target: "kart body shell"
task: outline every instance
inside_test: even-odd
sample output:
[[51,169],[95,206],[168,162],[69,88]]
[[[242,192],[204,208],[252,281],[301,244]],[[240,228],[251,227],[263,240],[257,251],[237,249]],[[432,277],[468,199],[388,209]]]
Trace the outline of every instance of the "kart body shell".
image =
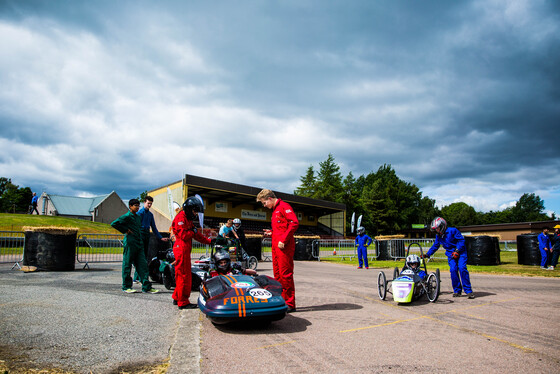
[[287,310],[287,306],[281,295],[283,286],[273,278],[263,275],[254,277],[246,275],[219,275],[202,281],[198,303],[198,308],[215,324],[222,324],[240,321],[256,320],[267,321],[276,321],[285,317]]

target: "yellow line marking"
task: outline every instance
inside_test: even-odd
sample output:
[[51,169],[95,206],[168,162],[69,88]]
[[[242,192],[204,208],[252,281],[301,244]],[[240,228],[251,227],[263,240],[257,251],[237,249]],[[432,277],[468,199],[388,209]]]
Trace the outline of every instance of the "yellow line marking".
[[[425,318],[438,322],[463,331],[468,332],[490,339],[501,342],[515,348],[527,353],[531,353],[535,352],[534,349],[528,348],[506,340],[490,335],[474,330],[465,328],[440,320],[429,315],[423,315],[412,310],[408,309],[392,304],[353,292],[349,292],[357,296],[362,297],[368,300],[375,301],[383,305],[399,309],[414,314],[420,315],[419,317],[401,320],[375,325],[340,331],[340,333],[352,332],[357,331],[396,324],[406,322],[417,320]],[[434,316],[442,315],[450,313],[462,313],[480,319],[485,319],[464,313],[462,310],[466,310],[499,303],[512,301],[520,298],[518,297],[479,304],[463,308],[460,310],[456,309],[444,312],[434,314]]]
[[534,352],[534,350],[503,339],[474,330],[461,327],[451,323],[443,321],[427,316],[425,317],[427,318],[465,332],[468,332],[501,342],[528,353]]
[[351,332],[373,328],[385,326],[396,324],[406,322],[417,320],[425,318],[428,318],[428,316],[419,316],[421,317],[410,318],[412,319],[399,320],[391,322],[375,325],[363,327],[353,329],[338,331],[341,333]]
[[268,348],[281,346],[284,345],[291,344],[297,342],[294,340],[292,341],[291,341],[280,343],[264,346],[256,348],[257,349],[264,349]]

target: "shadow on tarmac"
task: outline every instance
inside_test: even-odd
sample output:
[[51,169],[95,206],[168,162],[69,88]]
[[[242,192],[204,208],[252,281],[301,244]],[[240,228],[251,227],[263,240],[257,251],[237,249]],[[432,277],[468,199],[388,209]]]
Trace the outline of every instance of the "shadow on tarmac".
[[307,319],[297,317],[292,313],[281,320],[272,322],[258,321],[245,321],[220,325],[214,325],[216,329],[222,332],[227,333],[243,335],[255,335],[264,334],[262,335],[293,333],[305,331],[311,324]]

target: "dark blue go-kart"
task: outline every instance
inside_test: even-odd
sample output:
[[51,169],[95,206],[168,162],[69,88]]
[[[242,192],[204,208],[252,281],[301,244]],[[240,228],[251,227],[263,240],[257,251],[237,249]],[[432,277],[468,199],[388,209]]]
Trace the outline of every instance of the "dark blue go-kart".
[[[286,316],[287,306],[282,296],[282,286],[278,281],[271,277],[265,275],[253,276],[239,274],[237,275],[219,275],[204,279],[200,288],[200,294],[198,300],[198,308],[215,324],[222,324],[245,321],[258,321],[266,323],[282,319]],[[210,258],[213,263],[214,247]]]

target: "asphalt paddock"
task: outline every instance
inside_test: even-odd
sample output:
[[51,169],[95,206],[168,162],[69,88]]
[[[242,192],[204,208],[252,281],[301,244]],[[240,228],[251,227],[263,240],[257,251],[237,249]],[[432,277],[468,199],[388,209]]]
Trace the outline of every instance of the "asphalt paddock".
[[[124,294],[120,289],[120,264],[94,264],[89,271],[25,273],[11,269],[11,264],[0,264],[0,368],[18,372],[18,368],[42,369],[59,368],[78,373],[150,372],[155,367],[171,373],[254,373],[328,372],[347,373],[360,371],[377,373],[394,372],[478,372],[491,373],[514,372],[558,373],[560,368],[560,278],[532,278],[470,274],[477,299],[452,298],[448,272],[442,272],[442,293],[436,304],[421,300],[405,306],[392,302],[390,293],[384,302],[377,298],[376,281],[379,269],[359,270],[348,266],[314,262],[296,262],[295,274],[298,311],[268,325],[237,325],[215,326],[197,310],[179,310],[171,304],[171,293],[159,284],[160,294]],[[259,263],[259,273],[271,275],[271,263]],[[392,277],[392,269],[384,269],[388,278]],[[190,299],[195,302],[196,292]]]

